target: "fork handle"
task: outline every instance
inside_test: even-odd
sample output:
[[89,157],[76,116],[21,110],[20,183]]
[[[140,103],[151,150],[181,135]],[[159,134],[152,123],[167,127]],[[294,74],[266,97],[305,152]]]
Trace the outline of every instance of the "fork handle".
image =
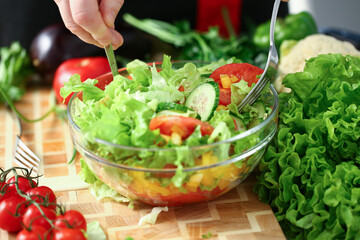
[[16,119],[17,119],[18,127],[19,131],[18,135],[19,139],[22,135],[23,130],[22,132],[23,129],[22,128],[21,120],[17,114],[14,114]]
[[6,107],[11,114],[12,115],[14,116],[17,122],[18,127],[19,131],[18,135],[16,135],[20,138],[22,135],[22,131],[23,133],[22,128],[21,119],[19,117],[12,109],[8,103],[8,102],[5,101],[4,103]]

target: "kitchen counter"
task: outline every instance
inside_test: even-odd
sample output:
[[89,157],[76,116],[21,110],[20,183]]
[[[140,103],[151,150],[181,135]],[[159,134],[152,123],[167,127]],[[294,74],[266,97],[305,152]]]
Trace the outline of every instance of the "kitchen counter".
[[[127,236],[131,236],[134,240],[149,239],[161,240],[162,239],[176,240],[204,239],[204,235],[208,235],[207,239],[244,239],[248,240],[257,239],[286,239],[270,207],[259,201],[252,189],[256,180],[254,174],[236,188],[222,196],[212,201],[179,207],[170,207],[168,212],[160,212],[156,224],[138,226],[139,218],[151,211],[152,207],[141,203],[136,203],[134,209],[129,208],[126,203],[118,203],[112,200],[104,200],[98,201],[90,192],[87,185],[79,178],[78,174],[80,167],[78,159],[72,164],[67,164],[73,154],[73,148],[66,120],[61,120],[56,114],[52,114],[43,120],[35,123],[23,123],[23,134],[22,139],[42,160],[40,168],[44,175],[39,179],[40,185],[47,185],[55,191],[59,202],[65,205],[67,209],[75,209],[83,213],[88,222],[98,221],[109,239],[123,239]],[[7,169],[13,166],[13,150],[17,128],[16,123],[4,106],[0,106],[0,166]],[[25,96],[16,105],[17,109],[28,118],[33,119],[42,116],[50,107],[51,92],[49,88],[37,88],[29,90]],[[0,240],[15,239],[15,235],[0,230]]]

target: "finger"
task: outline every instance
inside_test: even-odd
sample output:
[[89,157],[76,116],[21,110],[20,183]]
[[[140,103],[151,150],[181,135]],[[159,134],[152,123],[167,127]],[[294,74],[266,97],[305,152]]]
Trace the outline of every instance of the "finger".
[[72,33],[76,35],[82,40],[85,42],[99,46],[100,46],[98,42],[88,33],[83,29],[75,23],[72,17],[70,8],[69,4],[69,0],[54,0],[57,5],[59,9],[60,14],[63,20],[64,24]]
[[121,34],[115,30],[113,29],[111,29],[112,35],[112,46],[114,50],[115,50],[120,47],[123,43],[123,38]]
[[111,28],[114,28],[114,25],[115,19],[119,12],[124,2],[124,0],[102,0],[100,3],[99,9],[103,19],[106,25]]
[[110,29],[107,26],[103,20],[101,15],[99,11],[99,6],[97,0],[72,0],[68,3],[70,3],[70,8],[72,17],[77,24],[86,31],[90,33],[91,35],[100,45],[105,46],[110,44],[112,38]]

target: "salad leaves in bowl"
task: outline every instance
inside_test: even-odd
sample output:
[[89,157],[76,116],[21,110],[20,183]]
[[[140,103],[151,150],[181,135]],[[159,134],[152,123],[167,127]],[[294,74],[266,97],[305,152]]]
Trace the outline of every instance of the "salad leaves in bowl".
[[[147,63],[137,60],[132,61],[123,69],[119,70],[120,75],[113,77],[111,73],[81,82],[78,75],[74,75],[60,91],[63,97],[75,92],[68,105],[68,117],[72,139],[76,148],[84,160],[82,167],[90,169],[99,180],[126,197],[159,206],[172,206],[214,199],[232,189],[245,179],[257,165],[277,130],[278,107],[278,96],[272,85],[266,88],[259,100],[252,106],[248,106],[241,114],[237,112],[236,106],[251,89],[263,70],[246,63],[239,63],[236,59],[222,60],[212,63],[183,61],[173,62],[165,55],[161,63]],[[94,86],[99,81],[105,81],[109,84],[102,90]]]

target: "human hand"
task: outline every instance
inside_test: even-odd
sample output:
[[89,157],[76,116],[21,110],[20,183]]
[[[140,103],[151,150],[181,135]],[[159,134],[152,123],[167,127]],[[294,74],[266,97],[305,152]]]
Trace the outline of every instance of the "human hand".
[[113,48],[116,49],[121,46],[123,42],[123,38],[119,32],[114,29],[114,25],[115,19],[119,11],[123,4],[124,0],[54,0],[58,7],[62,18],[65,25],[72,33],[76,35],[82,40],[88,43],[93,44],[102,48],[112,43]]

